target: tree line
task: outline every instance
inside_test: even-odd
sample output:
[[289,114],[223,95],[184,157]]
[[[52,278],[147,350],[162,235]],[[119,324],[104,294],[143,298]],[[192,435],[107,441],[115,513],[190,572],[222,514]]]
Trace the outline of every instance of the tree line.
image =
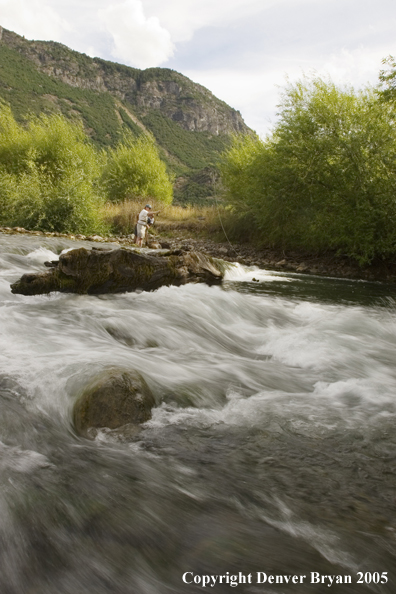
[[25,126],[16,122],[9,105],[2,103],[0,107],[0,226],[20,226],[33,230],[88,233],[106,231],[101,209],[106,201],[143,200],[153,199],[166,204],[171,203],[173,194],[172,180],[159,156],[154,138],[146,134],[136,137],[132,134],[124,134],[115,148],[98,150],[90,141],[81,124],[71,122],[61,115],[32,115]]
[[338,87],[331,80],[318,77],[306,77],[294,84],[288,83],[281,95],[277,122],[272,132],[263,141],[255,136],[235,137],[232,146],[224,155],[221,168],[226,201],[230,214],[229,229],[235,239],[244,240],[253,239],[263,244],[286,249],[296,249],[319,253],[330,249],[353,258],[361,264],[369,263],[375,258],[388,258],[396,253],[396,62],[391,56],[383,61],[385,69],[380,72],[378,87],[356,91],[351,87]]

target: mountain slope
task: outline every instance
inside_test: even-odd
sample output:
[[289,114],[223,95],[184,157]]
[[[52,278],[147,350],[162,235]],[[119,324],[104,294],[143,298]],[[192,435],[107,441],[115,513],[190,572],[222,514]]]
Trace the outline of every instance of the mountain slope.
[[[228,145],[231,133],[251,133],[239,113],[217,98],[208,90],[173,70],[160,68],[151,68],[144,71],[96,58],[91,58],[55,42],[31,41],[0,27],[0,97],[10,104],[17,119],[21,121],[30,113],[60,112],[70,119],[82,119],[87,132],[98,146],[114,146],[120,137],[122,130],[129,129],[136,135],[149,131],[155,136],[160,149],[161,156],[178,179],[175,185],[175,196],[180,200],[195,200],[210,196],[212,175],[208,175],[208,171],[215,171],[219,154]],[[206,180],[197,183],[195,179]],[[203,170],[206,174],[198,175]]]

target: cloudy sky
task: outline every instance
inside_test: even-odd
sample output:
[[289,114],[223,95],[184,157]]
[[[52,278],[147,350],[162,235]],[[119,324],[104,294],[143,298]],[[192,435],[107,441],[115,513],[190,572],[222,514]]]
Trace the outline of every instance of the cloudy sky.
[[321,75],[328,75],[339,84],[350,83],[357,87],[376,83],[382,59],[390,54],[396,55],[396,0],[264,0],[0,0],[0,25],[30,39],[53,40],[61,42],[78,51],[140,68],[160,66],[174,69],[209,88],[215,95],[241,111],[246,123],[263,136],[276,120],[276,107],[279,90],[285,83],[286,76],[293,81],[313,71]]

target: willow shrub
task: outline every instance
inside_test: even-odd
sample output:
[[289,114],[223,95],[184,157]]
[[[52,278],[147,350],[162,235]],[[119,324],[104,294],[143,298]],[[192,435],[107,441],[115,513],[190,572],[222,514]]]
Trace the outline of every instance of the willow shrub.
[[104,230],[100,212],[103,199],[97,190],[97,182],[100,172],[100,157],[90,144],[81,126],[68,121],[62,116],[56,115],[33,118],[25,128],[16,123],[8,106],[2,105],[0,109],[0,220],[3,225],[22,226],[32,229],[89,233]]
[[172,202],[173,194],[172,182],[167,172],[165,163],[161,160],[154,140],[146,134],[137,138],[130,134],[125,136],[122,142],[116,147],[107,151],[107,162],[103,169],[101,181],[108,199],[113,202],[120,202],[126,200],[133,200],[141,197],[154,199],[167,205]]
[[384,257],[396,253],[396,129],[390,107],[378,100],[377,95],[370,89],[356,94],[351,88],[339,89],[333,83],[316,78],[288,85],[281,98],[279,120],[272,134],[265,141],[249,138],[237,138],[233,146],[224,156],[222,172],[228,202],[242,229],[249,227],[259,233],[263,242],[281,247],[314,250],[336,249],[363,264],[377,256]]

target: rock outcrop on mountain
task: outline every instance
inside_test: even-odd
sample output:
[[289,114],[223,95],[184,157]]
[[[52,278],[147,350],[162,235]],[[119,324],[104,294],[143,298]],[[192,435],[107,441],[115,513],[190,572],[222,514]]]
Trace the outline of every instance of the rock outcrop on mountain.
[[61,113],[70,119],[82,121],[86,132],[99,147],[115,146],[124,130],[136,135],[151,133],[158,143],[161,155],[175,179],[175,197],[179,202],[204,200],[215,193],[212,173],[209,177],[199,173],[209,170],[215,174],[220,153],[229,146],[231,134],[253,133],[245,124],[240,113],[217,98],[207,89],[174,70],[163,68],[152,68],[141,70],[79,53],[57,42],[31,41],[0,27],[0,99],[10,104],[17,120],[22,121],[30,114]]
[[172,120],[185,130],[207,132],[216,135],[249,131],[243,120],[240,113],[215,97],[210,91],[177,72],[166,68],[151,68],[144,71],[96,58],[92,58],[72,50],[57,42],[30,41],[6,29],[1,29],[0,42],[27,58],[38,71],[72,87],[99,92],[107,92],[133,107],[139,115],[143,117],[152,110],[157,110],[164,116]]

